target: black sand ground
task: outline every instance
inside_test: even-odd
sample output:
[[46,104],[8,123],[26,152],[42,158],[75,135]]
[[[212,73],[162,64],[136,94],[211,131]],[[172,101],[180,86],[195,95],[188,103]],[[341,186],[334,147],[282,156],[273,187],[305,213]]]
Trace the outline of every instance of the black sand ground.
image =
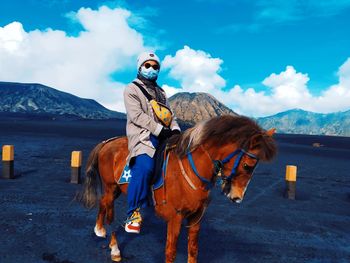
[[[245,200],[239,205],[230,202],[215,189],[212,193],[212,201],[204,218],[200,238],[199,262],[350,262],[350,138],[281,135],[277,137],[279,144],[279,156],[273,163],[259,166],[246,194]],[[89,151],[101,140],[125,133],[123,122],[89,121],[50,121],[0,120],[0,145],[15,144],[15,170],[20,176],[13,180],[0,179],[0,263],[21,262],[85,262],[110,262],[110,251],[105,248],[107,242],[93,237],[92,230],[95,222],[96,210],[88,211],[72,200],[76,191],[80,190],[81,186],[70,184],[70,153],[74,150],[82,150],[84,166]],[[151,208],[146,211],[142,233],[138,236],[124,233],[119,224],[125,217],[125,196],[116,201],[116,220],[113,229],[117,230],[118,238],[125,262],[164,262],[165,230],[165,223],[153,215]],[[294,164],[298,166],[297,200],[293,201],[283,198],[285,165]],[[186,262],[186,237],[184,228],[179,241],[177,262]],[[310,145],[315,142],[321,143],[325,147],[315,148]]]

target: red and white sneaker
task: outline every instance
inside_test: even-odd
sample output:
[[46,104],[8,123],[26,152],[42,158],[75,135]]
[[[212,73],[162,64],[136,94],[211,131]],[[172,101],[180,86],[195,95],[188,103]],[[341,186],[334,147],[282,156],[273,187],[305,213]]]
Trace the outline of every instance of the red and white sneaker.
[[141,213],[140,215],[139,209],[136,209],[130,217],[126,220],[125,227],[125,231],[129,233],[134,233],[139,234],[140,232],[142,220]]

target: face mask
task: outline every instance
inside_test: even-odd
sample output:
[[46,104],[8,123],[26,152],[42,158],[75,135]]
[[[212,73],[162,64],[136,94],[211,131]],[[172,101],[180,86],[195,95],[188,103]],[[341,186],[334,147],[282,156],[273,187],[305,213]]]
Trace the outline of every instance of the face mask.
[[159,72],[159,70],[155,70],[151,67],[148,68],[148,69],[143,66],[142,66],[140,70],[140,74],[147,79],[152,80],[153,80],[157,79]]

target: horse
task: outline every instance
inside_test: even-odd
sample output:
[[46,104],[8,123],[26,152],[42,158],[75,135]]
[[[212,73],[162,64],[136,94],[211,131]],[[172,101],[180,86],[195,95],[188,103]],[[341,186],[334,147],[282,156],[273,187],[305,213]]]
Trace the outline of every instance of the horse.
[[[197,262],[198,250],[198,237],[202,217],[208,204],[210,190],[216,184],[220,186],[223,193],[232,201],[236,203],[242,202],[248,185],[251,179],[255,168],[259,161],[271,161],[276,154],[277,150],[274,138],[272,136],[276,129],[264,130],[253,120],[244,116],[222,115],[199,123],[180,134],[172,136],[167,143],[167,167],[165,173],[163,170],[164,185],[153,192],[156,213],[167,222],[167,233],[165,257],[167,263],[175,262],[177,242],[183,220],[187,219],[188,229],[188,263]],[[100,143],[91,151],[86,166],[86,175],[80,200],[88,208],[95,207],[99,201],[99,207],[94,232],[99,237],[106,237],[106,230],[103,223],[110,225],[114,219],[114,200],[119,197],[121,193],[127,194],[127,184],[117,184],[123,171],[128,154],[128,145],[127,136],[108,139]],[[117,262],[122,260],[115,232],[112,232],[109,247],[111,251],[111,259]],[[98,189],[103,186],[103,195],[99,200]]]

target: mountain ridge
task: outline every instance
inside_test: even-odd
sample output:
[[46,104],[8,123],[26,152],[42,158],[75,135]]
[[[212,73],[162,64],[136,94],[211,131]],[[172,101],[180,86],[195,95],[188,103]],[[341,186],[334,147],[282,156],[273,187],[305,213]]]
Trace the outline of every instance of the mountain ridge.
[[0,81],[0,112],[17,113],[44,114],[61,116],[65,115],[70,116],[75,116],[79,118],[94,119],[120,118],[125,120],[125,114],[107,109],[93,99],[82,98],[66,92],[61,91],[51,87],[36,83],[28,83],[6,82]]
[[[0,118],[7,118],[14,116],[19,118],[52,119],[73,119],[77,118],[86,119],[126,119],[126,114],[110,110],[106,108],[94,100],[83,98],[37,83],[26,83],[8,82],[0,81]],[[350,110],[342,112],[326,113],[318,113],[296,108],[265,117],[256,118],[256,120],[263,128],[268,129],[275,127],[280,133],[319,135],[325,135],[350,136]],[[169,103],[181,127],[185,129],[194,125],[199,122],[224,114],[228,114],[237,115],[237,114],[210,94],[202,92],[181,92],[174,95],[169,98]]]
[[217,116],[228,114],[237,115],[237,114],[218,100],[212,95],[208,93],[200,92],[192,92],[194,93],[186,92],[182,92],[175,94],[169,98],[169,103],[177,118],[182,121],[191,125],[193,125],[198,122]]
[[308,111],[301,109],[292,109],[270,116],[257,118],[257,122],[265,128],[275,127],[279,133],[303,134],[316,135],[333,135],[350,136],[350,110],[342,112],[326,113],[319,113]]

